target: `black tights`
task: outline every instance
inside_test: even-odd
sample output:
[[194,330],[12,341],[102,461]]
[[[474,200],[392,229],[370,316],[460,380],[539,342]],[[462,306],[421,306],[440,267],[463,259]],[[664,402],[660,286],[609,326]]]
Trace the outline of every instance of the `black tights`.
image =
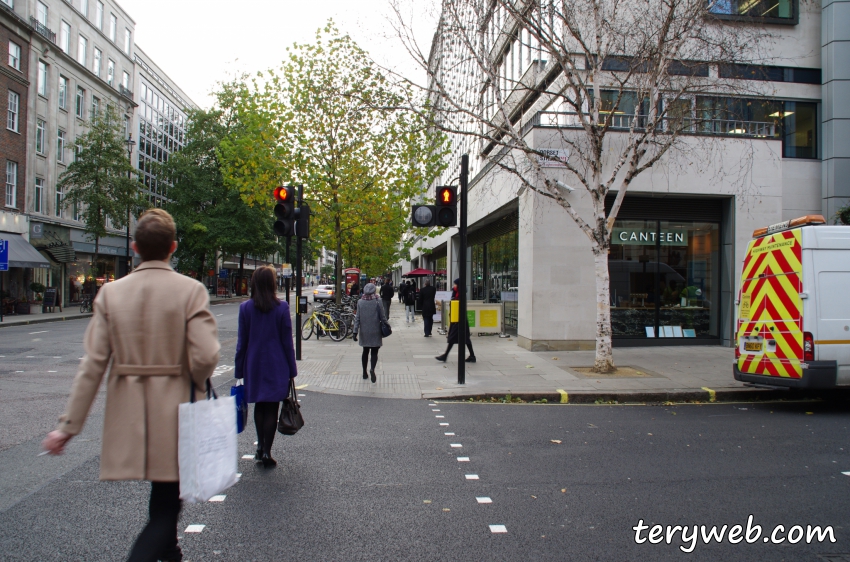
[[[471,342],[468,338],[466,344],[466,346],[469,351],[470,356],[474,356],[474,353]],[[452,349],[454,345],[454,343],[448,343],[448,345],[446,351],[444,352],[444,356],[448,356]]]
[[270,455],[271,449],[274,439],[277,426],[279,402],[256,402],[254,409],[254,418],[258,439],[258,449],[262,450],[264,454]]
[[137,539],[128,558],[128,562],[154,562],[158,560],[178,560],[182,558],[177,537],[177,526],[181,505],[179,497],[179,482],[151,482],[151,492],[149,506],[149,521]]
[[379,347],[363,347],[362,356],[362,365],[364,374],[366,373],[367,365],[367,361],[369,357],[370,349],[371,351],[371,370],[375,371],[374,370],[377,363]]

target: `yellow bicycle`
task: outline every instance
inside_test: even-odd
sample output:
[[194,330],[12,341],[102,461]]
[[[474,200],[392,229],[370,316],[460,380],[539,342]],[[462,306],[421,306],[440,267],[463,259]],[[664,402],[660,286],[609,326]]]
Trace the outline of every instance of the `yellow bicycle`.
[[345,339],[347,332],[347,326],[342,320],[335,318],[331,313],[316,311],[314,310],[312,314],[306,318],[301,327],[301,334],[302,340],[308,340],[314,331],[318,338],[322,335],[328,335],[332,341],[338,342]]

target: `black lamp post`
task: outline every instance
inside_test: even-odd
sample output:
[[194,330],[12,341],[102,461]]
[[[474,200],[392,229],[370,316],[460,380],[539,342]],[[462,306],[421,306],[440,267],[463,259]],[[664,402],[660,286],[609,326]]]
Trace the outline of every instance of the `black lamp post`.
[[[127,210],[126,240],[125,276],[129,274],[131,269],[130,246],[130,206],[128,203]],[[132,138],[132,133],[130,133],[128,139],[126,140],[128,155],[128,162],[132,165],[131,155],[132,157],[132,150],[136,143]],[[131,179],[131,172],[128,168],[128,179]]]

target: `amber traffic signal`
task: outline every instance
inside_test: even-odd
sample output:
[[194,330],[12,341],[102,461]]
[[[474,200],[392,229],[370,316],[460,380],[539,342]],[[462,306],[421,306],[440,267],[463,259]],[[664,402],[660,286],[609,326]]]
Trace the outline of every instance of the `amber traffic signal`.
[[457,188],[453,186],[437,186],[435,212],[436,210],[436,225],[442,227],[452,227],[457,225]]

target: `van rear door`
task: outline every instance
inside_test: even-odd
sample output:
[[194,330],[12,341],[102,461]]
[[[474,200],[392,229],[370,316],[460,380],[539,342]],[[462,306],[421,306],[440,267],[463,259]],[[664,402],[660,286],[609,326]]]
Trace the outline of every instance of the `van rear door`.
[[816,360],[823,361],[836,360],[838,368],[836,384],[845,385],[850,384],[850,250],[816,250],[813,257],[814,269],[817,273],[816,277],[817,289],[817,331],[815,337]]

